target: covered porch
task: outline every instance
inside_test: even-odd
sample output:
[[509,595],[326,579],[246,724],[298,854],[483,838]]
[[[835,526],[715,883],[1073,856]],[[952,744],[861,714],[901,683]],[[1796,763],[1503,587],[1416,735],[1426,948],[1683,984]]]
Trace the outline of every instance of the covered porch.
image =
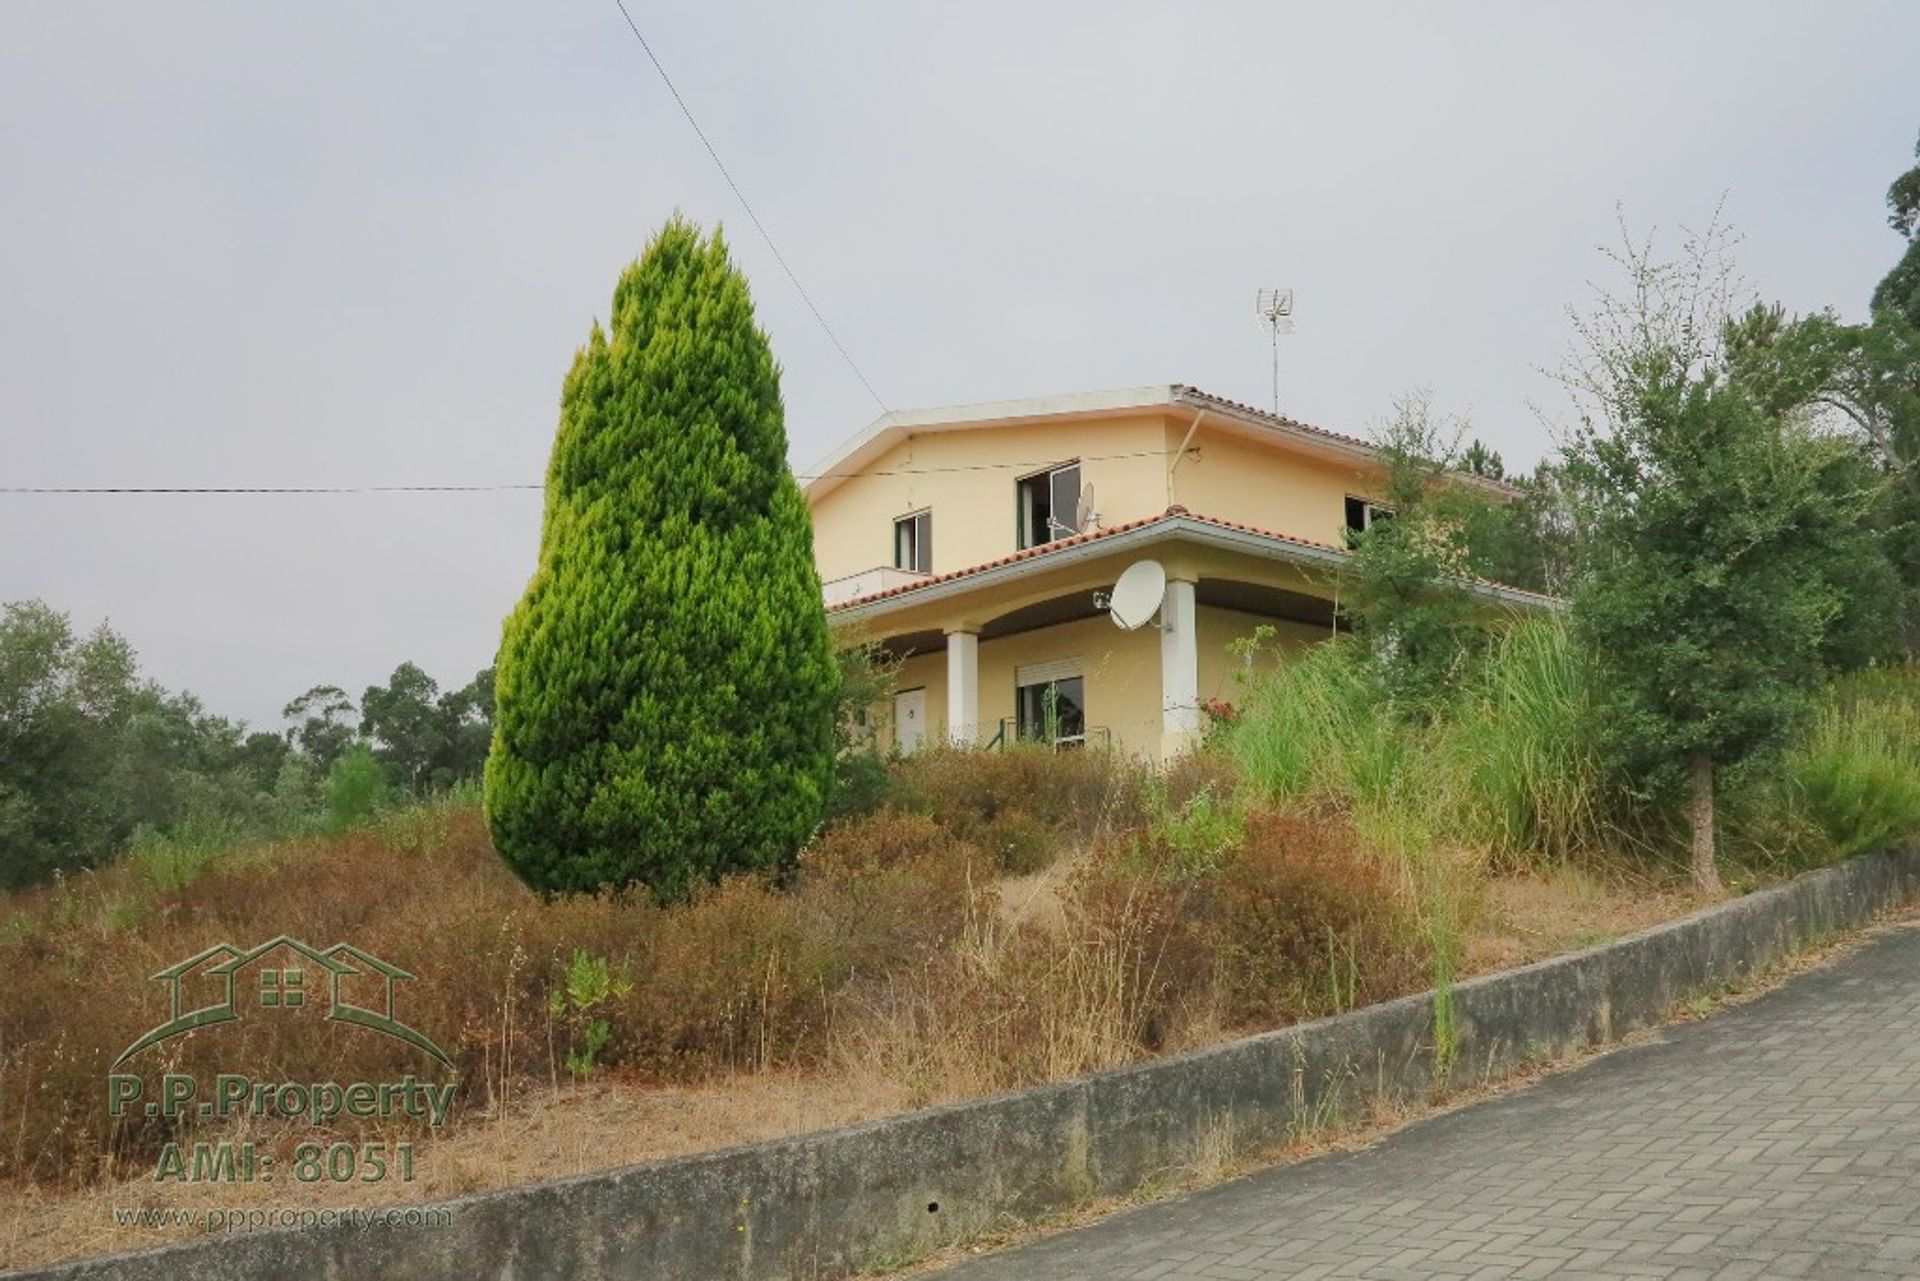
[[[1339,550],[1280,538],[1179,512],[1050,545],[1006,560],[849,602],[834,609],[834,620],[858,626],[901,661],[891,740],[905,751],[930,741],[993,747],[1024,737],[1068,746],[1105,743],[1159,760],[1188,749],[1204,729],[1206,701],[1235,699],[1242,660],[1229,652],[1233,641],[1268,625],[1283,652],[1335,634]],[[1166,590],[1158,613],[1148,624],[1130,632],[1114,626],[1098,600],[1130,564],[1150,557],[1166,570]]]

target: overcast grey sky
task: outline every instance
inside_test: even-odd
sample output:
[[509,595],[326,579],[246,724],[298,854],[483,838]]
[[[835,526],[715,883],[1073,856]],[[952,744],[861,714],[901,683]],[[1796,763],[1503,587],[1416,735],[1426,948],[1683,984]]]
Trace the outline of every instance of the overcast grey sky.
[[[1898,252],[1881,200],[1920,130],[1920,4],[1805,4],[680,4],[628,0],[636,18],[800,276],[888,404],[901,408],[1173,380],[1265,404],[1269,353],[1251,298],[1261,284],[1298,290],[1298,332],[1283,343],[1283,409],[1312,423],[1363,432],[1399,390],[1422,384],[1515,462],[1531,463],[1549,443],[1527,407],[1566,340],[1563,306],[1581,296],[1620,201],[1638,225],[1703,221],[1724,190],[1748,277],[1796,310],[1830,303],[1853,317]],[[502,483],[541,479],[564,370],[623,267],[671,211],[726,225],[780,359],[797,465],[865,426],[877,413],[754,234],[609,0],[518,3],[5,0],[0,6],[0,485]],[[269,727],[287,698],[322,680],[357,692],[410,657],[449,685],[487,663],[535,556],[540,496],[523,493],[283,497],[0,497],[0,599],[45,598],[88,627],[106,616],[135,643],[151,676]]]

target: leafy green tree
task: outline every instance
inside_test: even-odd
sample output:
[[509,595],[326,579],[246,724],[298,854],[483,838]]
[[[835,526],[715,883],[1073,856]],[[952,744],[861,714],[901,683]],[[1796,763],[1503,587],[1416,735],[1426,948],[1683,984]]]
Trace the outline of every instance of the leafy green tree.
[[1471,571],[1482,578],[1563,598],[1571,588],[1576,569],[1573,553],[1573,498],[1564,468],[1549,459],[1528,472],[1503,478],[1512,492],[1505,500],[1478,503],[1465,516]]
[[276,787],[283,768],[291,753],[290,745],[279,735],[263,731],[254,731],[245,735],[238,752],[238,765],[255,790],[262,793],[272,793]]
[[413,662],[404,662],[395,669],[386,686],[368,686],[360,701],[360,733],[372,742],[374,754],[398,785],[416,794],[425,790],[445,740],[445,726],[437,705],[440,695],[438,683]]
[[1809,558],[1809,544],[1855,521],[1865,496],[1843,493],[1836,460],[1849,446],[1790,422],[1729,354],[1731,298],[1740,290],[1717,223],[1676,261],[1663,261],[1629,239],[1616,259],[1627,273],[1626,289],[1575,324],[1583,343],[1564,377],[1585,411],[1567,463],[1582,499],[1583,571],[1574,599],[1574,621],[1595,662],[1597,725],[1604,750],[1648,796],[1686,798],[1694,877],[1705,889],[1720,887],[1715,851],[1715,775],[1775,749],[1799,716],[1852,583],[1837,580],[1843,565]]
[[[1891,313],[1900,317],[1909,325],[1920,327],[1920,163],[1897,177],[1888,190],[1889,225],[1908,242],[1906,253],[1877,287],[1872,298],[1872,309],[1876,314]],[[1920,161],[1920,143],[1916,143],[1915,158]]]
[[1506,472],[1504,461],[1498,451],[1492,449],[1476,438],[1469,443],[1461,453],[1458,462],[1459,469],[1469,474],[1489,479],[1500,480],[1505,478]]
[[364,823],[374,815],[388,798],[390,787],[386,771],[368,744],[357,741],[347,747],[333,762],[326,776],[324,790],[326,809],[325,826],[329,832],[339,833]]
[[332,685],[317,685],[287,704],[281,714],[292,723],[288,731],[289,739],[312,760],[317,769],[324,773],[356,737],[354,704],[344,690]]
[[1826,664],[1842,671],[1894,656],[1903,643],[1911,650],[1920,639],[1920,477],[1920,343],[1903,352],[1905,321],[1885,315],[1870,326],[1841,325],[1830,311],[1790,320],[1781,307],[1756,304],[1726,326],[1728,368],[1764,411],[1805,431],[1850,439],[1856,447],[1825,449],[1821,483],[1845,523],[1810,537],[1804,552],[1810,569],[1850,586],[1822,651]]
[[853,630],[833,632],[834,654],[839,670],[834,717],[834,774],[825,816],[830,822],[872,812],[884,803],[892,783],[886,756],[880,749],[875,712],[892,698],[901,660],[881,644]]
[[1374,434],[1388,467],[1379,509],[1368,529],[1347,532],[1353,556],[1344,575],[1342,610],[1370,655],[1391,706],[1405,715],[1424,716],[1448,692],[1482,635],[1475,609],[1460,579],[1473,572],[1471,538],[1483,500],[1458,484],[1460,425],[1434,421],[1428,394],[1414,391],[1395,399],[1392,415]]
[[482,777],[491,742],[494,711],[494,668],[480,670],[464,688],[442,692],[435,706],[440,726],[439,741],[429,769],[428,782],[434,789],[443,789],[458,783],[478,780]]
[[702,879],[788,860],[819,823],[832,773],[836,671],[811,550],[811,526],[803,498],[790,472],[777,366],[754,319],[749,291],[720,240],[677,218],[665,226],[614,289],[610,333],[595,325],[567,377],[548,479],[539,563],[524,598],[506,622],[497,667],[497,715],[485,783],[486,810],[496,846],[522,879],[545,891],[572,891],[639,882],[663,900],[681,896]]
[[37,601],[8,603],[0,612],[0,888],[31,884],[61,870],[87,866],[113,852],[132,829],[129,814],[102,782],[114,776],[124,724],[130,715],[137,688],[134,653],[128,643],[104,624],[84,638],[76,635],[68,617]]
[[480,779],[491,739],[493,669],[480,671],[466,687],[445,691],[417,665],[406,661],[396,669],[385,686],[368,686],[361,699],[360,733],[373,744],[374,753],[397,785],[416,795],[443,790],[457,783]]
[[1753,307],[1730,330],[1729,360],[1770,409],[1787,415],[1812,414],[1855,436],[1888,483],[1872,515],[1900,581],[1894,591],[1879,598],[1894,605],[1908,653],[1920,654],[1920,165],[1895,180],[1888,193],[1889,223],[1909,241],[1905,256],[1874,292],[1870,324],[1845,324],[1829,310],[1789,321],[1778,308]]

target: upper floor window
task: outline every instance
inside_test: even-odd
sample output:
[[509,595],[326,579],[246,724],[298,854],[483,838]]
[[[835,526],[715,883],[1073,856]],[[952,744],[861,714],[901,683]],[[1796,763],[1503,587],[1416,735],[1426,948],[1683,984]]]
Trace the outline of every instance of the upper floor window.
[[1079,511],[1081,497],[1080,466],[1078,461],[1020,479],[1017,484],[1018,545],[1022,549],[1038,546],[1079,533],[1083,514]]
[[1376,521],[1390,519],[1394,514],[1392,509],[1375,504],[1368,500],[1350,495],[1345,498],[1345,525],[1352,532],[1362,532],[1371,527]]
[[931,513],[929,509],[896,519],[894,523],[894,564],[896,568],[923,573],[932,573]]

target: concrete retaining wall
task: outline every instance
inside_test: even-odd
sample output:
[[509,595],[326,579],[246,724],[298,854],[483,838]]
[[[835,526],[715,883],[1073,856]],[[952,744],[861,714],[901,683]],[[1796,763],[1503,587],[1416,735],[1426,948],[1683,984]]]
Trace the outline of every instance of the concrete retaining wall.
[[[1241,1146],[1277,1141],[1298,1127],[1352,1112],[1371,1097],[1422,1097],[1434,1081],[1434,998],[1428,993],[1174,1057],[1026,1091],[789,1139],[466,1197],[446,1204],[453,1216],[445,1227],[305,1229],[206,1239],[158,1250],[84,1260],[30,1274],[64,1281],[287,1276],[339,1278],[831,1278],[913,1255],[988,1227],[1131,1191],[1182,1168],[1228,1124]],[[1657,1022],[1679,1001],[1721,987],[1824,935],[1858,925],[1920,893],[1920,851],[1866,856],[1601,947],[1462,983],[1454,989],[1454,1080],[1494,1078],[1526,1062],[1566,1054]]]

